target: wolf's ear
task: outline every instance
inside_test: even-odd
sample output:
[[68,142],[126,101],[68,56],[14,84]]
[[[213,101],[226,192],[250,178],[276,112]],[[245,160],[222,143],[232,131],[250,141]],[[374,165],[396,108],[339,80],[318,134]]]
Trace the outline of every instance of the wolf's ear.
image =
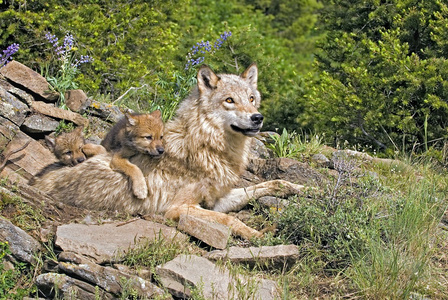
[[258,73],[258,69],[256,63],[252,63],[241,75],[240,77],[244,79],[250,84],[254,87],[257,88]]
[[76,132],[79,136],[84,136],[83,129],[85,128],[82,126],[78,126],[77,128],[72,131]]
[[208,89],[215,89],[217,86],[218,82],[220,79],[208,66],[204,65],[199,69],[197,77],[199,92],[201,93],[205,92]]
[[46,136],[45,135],[45,140],[46,144],[50,150],[54,152],[55,146],[55,139],[54,134]]
[[125,114],[126,122],[128,125],[135,126],[137,124],[137,120],[135,119],[133,115],[126,113]]
[[156,110],[152,112],[149,114],[155,118],[161,118],[161,112],[160,110]]

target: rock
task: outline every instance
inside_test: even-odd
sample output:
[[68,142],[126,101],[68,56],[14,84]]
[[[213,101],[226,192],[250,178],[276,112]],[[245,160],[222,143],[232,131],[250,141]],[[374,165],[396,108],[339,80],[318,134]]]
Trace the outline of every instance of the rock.
[[169,240],[174,238],[187,240],[186,236],[181,234],[171,227],[145,220],[140,219],[133,222],[120,226],[121,223],[116,222],[100,225],[70,224],[62,225],[57,228],[55,244],[63,250],[77,253],[90,258],[97,263],[114,262],[130,248],[134,246],[139,242],[146,239],[153,240],[159,237],[160,235]]
[[183,231],[200,240],[213,247],[218,249],[222,249],[226,248],[231,233],[230,228],[226,226],[219,223],[207,221],[190,215],[181,215],[178,224],[177,228],[182,231]]
[[268,246],[244,248],[238,247],[231,247],[226,250],[216,250],[208,253],[204,256],[212,261],[221,260],[228,260],[233,262],[246,264],[252,267],[256,265],[263,267],[273,267],[282,269],[286,269],[292,266],[296,261],[299,255],[299,251],[297,245],[279,245],[277,246]]
[[22,64],[18,62],[13,60],[3,67],[0,72],[4,77],[15,85],[28,91],[47,101],[54,102],[58,99],[59,96],[57,92],[50,91],[49,85],[46,79],[38,73],[34,71]]
[[25,121],[22,126],[22,130],[25,132],[30,133],[47,133],[55,131],[59,125],[59,122],[53,119],[43,115],[39,114],[32,114],[31,116],[27,117]]
[[[49,164],[56,162],[56,159],[52,152],[27,135],[19,131],[8,145],[2,154],[5,158],[11,152],[20,148],[29,142],[28,146],[21,151],[13,154],[9,157],[5,169],[0,174],[2,176],[11,175],[11,171],[15,172],[19,172],[20,176],[25,183]],[[16,179],[21,180],[18,176]],[[2,126],[0,123],[0,129]]]
[[318,172],[306,164],[290,158],[277,158],[273,159],[251,159],[247,168],[249,172],[259,177],[261,181],[280,179],[303,185],[313,185],[323,180],[323,176]]
[[78,111],[82,114],[86,113],[102,118],[100,119],[106,120],[112,123],[118,122],[124,115],[117,106],[110,104],[104,103],[89,99],[84,104]]
[[330,160],[323,154],[318,153],[320,154],[315,154],[311,157],[311,161],[315,162],[318,166],[323,167],[330,167]]
[[44,115],[52,117],[58,119],[66,120],[74,123],[80,126],[88,127],[89,120],[77,113],[56,107],[53,105],[40,101],[36,101],[32,103],[31,108],[35,111]]
[[256,137],[252,139],[251,144],[250,151],[249,153],[251,158],[260,158],[265,159],[272,158],[273,156],[272,151],[268,150],[268,149],[265,145],[265,140],[267,139],[260,135],[257,135]]
[[33,96],[24,91],[20,89],[15,87],[6,81],[0,79],[0,87],[1,87],[12,95],[13,95],[23,102],[29,107],[31,107],[32,103],[34,100]]
[[6,118],[18,126],[21,126],[25,119],[27,115],[30,111],[27,105],[20,101],[13,95],[8,92],[0,86],[0,115]]
[[36,279],[36,285],[41,293],[46,297],[52,299],[81,299],[85,300],[108,299],[117,299],[113,295],[80,280],[72,278],[64,274],[50,273],[43,274],[40,274]]
[[0,218],[0,240],[8,242],[11,253],[15,258],[23,262],[26,262],[31,264],[35,264],[37,255],[41,249],[41,247],[39,243],[24,231],[18,227],[14,226],[11,222],[5,219]]
[[257,201],[260,205],[271,208],[276,208],[280,210],[284,208],[288,205],[289,201],[285,200],[286,199],[279,198],[272,196],[263,196],[265,197],[260,197]]
[[83,90],[77,89],[75,90],[70,90],[65,93],[65,103],[68,108],[72,111],[78,111],[84,104],[87,100],[87,96]]
[[104,267],[93,263],[85,262],[82,264],[76,264],[65,262],[59,262],[59,270],[72,277],[78,278],[89,283],[100,287],[106,291],[115,295],[120,295],[123,290],[123,285],[125,285],[129,288],[136,291],[139,296],[145,298],[150,298],[156,295],[163,295],[163,291],[152,283],[134,275],[130,275],[110,267]]
[[[268,280],[250,278],[244,278],[240,275],[232,275],[226,267],[222,266],[218,267],[210,261],[204,258],[192,255],[180,255],[173,260],[156,268],[157,273],[160,281],[167,290],[174,296],[179,298],[183,298],[191,296],[191,288],[197,288],[205,299],[261,299],[265,300],[272,299],[278,299],[279,295],[277,290],[278,288],[275,282]],[[244,287],[240,289],[237,287]],[[246,288],[250,286],[253,288]]]

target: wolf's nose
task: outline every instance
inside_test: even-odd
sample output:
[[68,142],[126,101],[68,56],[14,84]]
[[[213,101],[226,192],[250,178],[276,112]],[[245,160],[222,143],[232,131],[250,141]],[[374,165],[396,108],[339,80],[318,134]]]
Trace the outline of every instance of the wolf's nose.
[[163,154],[164,152],[164,148],[162,147],[156,147],[156,151],[157,150],[159,154]]
[[85,158],[81,157],[77,158],[76,161],[77,163],[81,163],[85,161]]
[[253,114],[251,117],[251,119],[255,124],[259,124],[262,123],[264,118],[262,114],[258,113],[257,114]]

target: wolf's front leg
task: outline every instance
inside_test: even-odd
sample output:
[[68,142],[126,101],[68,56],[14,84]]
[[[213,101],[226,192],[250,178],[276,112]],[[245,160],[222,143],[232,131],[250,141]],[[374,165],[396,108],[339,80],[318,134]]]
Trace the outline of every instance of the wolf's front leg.
[[216,203],[213,209],[214,211],[223,212],[237,211],[242,209],[252,199],[257,199],[264,196],[272,196],[285,197],[299,193],[305,186],[296,184],[283,180],[272,180],[244,188],[233,189],[228,195],[219,199]]
[[197,205],[189,204],[184,204],[172,207],[165,213],[165,217],[170,219],[177,220],[179,219],[180,215],[191,215],[208,221],[215,222],[228,226],[231,230],[234,235],[240,236],[246,239],[250,239],[254,237],[261,237],[262,233],[248,226],[241,221],[234,217],[220,212],[217,212],[201,208]]
[[144,175],[139,167],[131,163],[128,159],[121,157],[120,153],[115,153],[112,158],[110,166],[113,170],[123,173],[129,177],[131,181],[133,193],[139,199],[145,199],[148,194],[148,189],[145,176]]

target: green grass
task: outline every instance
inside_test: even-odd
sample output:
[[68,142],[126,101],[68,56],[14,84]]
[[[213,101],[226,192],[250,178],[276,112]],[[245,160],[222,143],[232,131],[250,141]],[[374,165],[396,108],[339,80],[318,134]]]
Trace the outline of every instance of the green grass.
[[419,160],[414,163],[391,164],[374,162],[340,161],[331,180],[317,190],[311,190],[303,196],[289,198],[289,204],[283,210],[274,212],[270,209],[255,206],[257,217],[278,225],[276,235],[269,235],[256,243],[268,245],[286,241],[300,246],[301,256],[296,265],[287,272],[279,274],[285,299],[307,299],[316,298],[331,299],[350,298],[373,299],[406,299],[410,297],[428,297],[432,299],[443,299],[448,293],[446,285],[446,275],[440,271],[448,268],[446,259],[436,260],[436,257],[444,257],[440,245],[441,230],[437,227],[447,207],[448,176],[432,163],[427,160]]

